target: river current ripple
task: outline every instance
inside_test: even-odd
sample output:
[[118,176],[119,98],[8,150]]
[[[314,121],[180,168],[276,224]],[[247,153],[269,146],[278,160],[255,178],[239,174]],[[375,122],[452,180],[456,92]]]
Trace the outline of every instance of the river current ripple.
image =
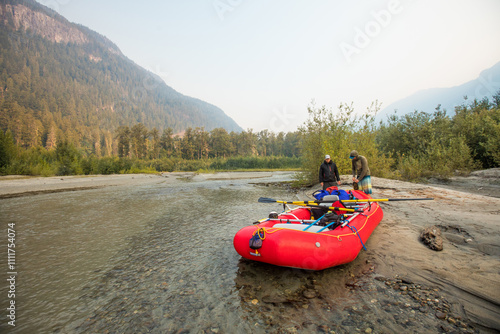
[[[267,178],[244,180],[179,181],[174,183],[161,182],[142,186],[124,186],[14,198],[0,201],[0,221],[2,229],[9,223],[15,223],[17,261],[16,326],[11,328],[2,318],[0,329],[16,333],[55,332],[155,332],[162,333],[183,330],[198,332],[208,330],[233,332],[250,330],[253,324],[241,322],[242,311],[235,283],[240,257],[232,247],[232,238],[239,229],[267,215],[274,206],[256,203],[259,196],[287,197],[289,193],[282,189],[251,184],[255,182],[273,182],[291,179],[292,173],[276,173]],[[7,309],[7,284],[1,284],[0,289],[2,309]],[[6,238],[1,238],[0,247],[6,249]],[[6,257],[1,257],[2,268],[7,268]],[[0,272],[5,283],[6,269]]]

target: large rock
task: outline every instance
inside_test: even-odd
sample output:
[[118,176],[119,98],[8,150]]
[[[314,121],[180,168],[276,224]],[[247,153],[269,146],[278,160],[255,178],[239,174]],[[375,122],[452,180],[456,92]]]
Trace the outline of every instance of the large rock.
[[438,227],[434,226],[429,226],[431,227],[426,227],[422,232],[420,236],[421,241],[432,250],[439,251],[443,250],[443,240],[441,236],[441,231]]

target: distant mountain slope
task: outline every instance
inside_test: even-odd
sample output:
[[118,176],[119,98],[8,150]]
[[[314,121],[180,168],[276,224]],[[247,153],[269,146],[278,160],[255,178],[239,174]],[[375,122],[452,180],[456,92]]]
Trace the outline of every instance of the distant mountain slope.
[[468,101],[472,101],[476,99],[480,100],[485,97],[489,98],[497,93],[500,89],[500,62],[492,67],[481,72],[478,78],[458,86],[446,88],[433,88],[420,91],[408,97],[391,104],[379,112],[377,116],[377,120],[386,120],[387,116],[393,113],[396,109],[399,116],[416,110],[427,112],[433,112],[438,105],[441,105],[441,110],[446,109],[448,114],[453,113],[455,106],[459,106],[464,103],[464,97],[467,96]]
[[219,108],[201,100],[183,95],[165,84],[158,76],[142,68],[124,56],[116,45],[103,36],[85,27],[71,23],[55,12],[31,0],[0,0],[0,129],[12,131],[18,143],[35,142],[44,144],[48,138],[55,135],[85,144],[95,142],[104,136],[114,132],[121,125],[132,126],[139,122],[150,129],[154,127],[161,131],[169,127],[179,133],[189,127],[204,127],[207,131],[221,127],[229,131],[242,131],[240,127]]

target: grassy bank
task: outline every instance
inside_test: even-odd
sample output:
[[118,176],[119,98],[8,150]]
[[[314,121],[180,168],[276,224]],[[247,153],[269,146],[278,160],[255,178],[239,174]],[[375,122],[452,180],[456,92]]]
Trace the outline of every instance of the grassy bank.
[[299,170],[301,163],[300,158],[279,156],[265,157],[254,156],[250,157],[214,158],[194,160],[188,160],[179,158],[145,159],[129,158],[85,156],[73,146],[68,144],[59,146],[56,150],[49,151],[42,148],[23,150],[13,148],[12,153],[8,160],[0,169],[0,175],[21,175],[44,176],[68,175],[119,174],[150,173],[182,171],[197,172],[246,171]]

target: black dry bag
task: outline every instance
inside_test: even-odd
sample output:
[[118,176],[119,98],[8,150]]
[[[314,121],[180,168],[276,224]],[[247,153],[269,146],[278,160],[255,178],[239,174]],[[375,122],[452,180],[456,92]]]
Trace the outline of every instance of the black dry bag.
[[249,242],[249,247],[252,249],[256,250],[262,247],[262,243],[264,238],[265,238],[265,233],[263,229],[260,229],[256,231],[256,232],[251,238]]

